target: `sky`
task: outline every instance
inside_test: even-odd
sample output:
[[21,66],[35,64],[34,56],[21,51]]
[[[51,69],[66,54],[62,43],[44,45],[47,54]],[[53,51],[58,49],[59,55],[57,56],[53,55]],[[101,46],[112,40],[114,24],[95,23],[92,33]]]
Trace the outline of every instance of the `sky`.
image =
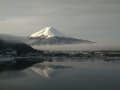
[[90,40],[101,43],[106,44],[111,44],[120,46],[120,0],[0,0],[0,33],[23,36],[28,36],[33,33],[47,26],[51,26],[55,28],[65,34],[68,35],[79,38]]

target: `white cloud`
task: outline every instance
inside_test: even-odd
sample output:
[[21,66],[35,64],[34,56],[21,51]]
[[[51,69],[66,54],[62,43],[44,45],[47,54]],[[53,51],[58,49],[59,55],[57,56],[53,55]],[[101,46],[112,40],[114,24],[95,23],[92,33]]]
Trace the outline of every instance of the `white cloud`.
[[[5,33],[21,35],[28,35],[46,26],[52,26],[56,28],[66,34],[78,37],[100,41],[114,41],[119,42],[118,37],[116,37],[120,31],[120,24],[119,26],[120,20],[120,0],[28,0],[3,0],[1,1],[0,2],[0,14],[1,12],[0,19],[0,33]],[[104,37],[105,39],[102,38]]]

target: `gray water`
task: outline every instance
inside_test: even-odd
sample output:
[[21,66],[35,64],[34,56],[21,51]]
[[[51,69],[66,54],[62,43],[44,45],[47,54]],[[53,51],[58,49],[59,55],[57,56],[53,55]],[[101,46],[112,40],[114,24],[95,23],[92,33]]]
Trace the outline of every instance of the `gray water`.
[[49,62],[39,63],[32,66],[23,70],[15,71],[4,71],[0,73],[0,90],[27,90],[25,89],[32,90],[68,90],[66,89],[71,90],[120,90],[120,63],[114,62],[95,61],[87,61],[83,62],[75,61],[67,61],[67,60],[63,62]]

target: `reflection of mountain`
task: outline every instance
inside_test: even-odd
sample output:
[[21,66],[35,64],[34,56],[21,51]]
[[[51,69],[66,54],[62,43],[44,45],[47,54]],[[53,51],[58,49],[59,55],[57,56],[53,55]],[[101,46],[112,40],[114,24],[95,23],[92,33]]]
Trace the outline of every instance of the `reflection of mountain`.
[[47,44],[68,44],[83,43],[94,43],[92,42],[87,40],[79,39],[71,37],[69,37],[56,30],[55,28],[51,27],[48,27],[44,28],[41,30],[31,35],[30,38],[29,43],[33,45],[37,45],[44,44],[42,45]]
[[[18,71],[23,70],[29,67],[30,67],[35,64],[39,62],[39,63],[43,61],[38,60],[40,61],[32,60],[33,61],[29,61],[29,59],[20,59],[22,60],[18,59],[20,60],[14,60],[2,61],[4,60],[0,61],[0,72],[9,71]],[[0,57],[0,59],[1,59],[1,58]]]
[[39,64],[35,65],[32,67],[31,68],[32,71],[37,74],[41,76],[46,78],[50,78],[55,72],[56,70],[63,69],[68,69],[73,68],[71,66],[57,65],[48,65],[50,64],[46,65],[42,64]]
[[49,78],[51,73],[53,72],[53,69],[48,67],[41,68],[33,67],[32,66],[31,70],[41,76],[46,77],[44,78]]

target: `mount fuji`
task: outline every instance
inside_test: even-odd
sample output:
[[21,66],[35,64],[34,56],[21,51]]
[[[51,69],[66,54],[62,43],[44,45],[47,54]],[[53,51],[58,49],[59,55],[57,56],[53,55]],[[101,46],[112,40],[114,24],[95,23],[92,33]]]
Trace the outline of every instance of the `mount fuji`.
[[30,36],[32,38],[46,38],[59,37],[65,37],[65,35],[55,29],[56,28],[50,27],[46,27],[44,28],[39,31],[35,33]]
[[54,28],[52,27],[46,27],[37,32],[32,34],[32,35],[29,36],[29,41],[31,45],[47,45],[51,44],[49,45],[58,44],[56,45],[65,44],[71,44],[86,43],[94,43],[92,42],[87,40],[79,39],[71,37],[69,37],[58,31]]

